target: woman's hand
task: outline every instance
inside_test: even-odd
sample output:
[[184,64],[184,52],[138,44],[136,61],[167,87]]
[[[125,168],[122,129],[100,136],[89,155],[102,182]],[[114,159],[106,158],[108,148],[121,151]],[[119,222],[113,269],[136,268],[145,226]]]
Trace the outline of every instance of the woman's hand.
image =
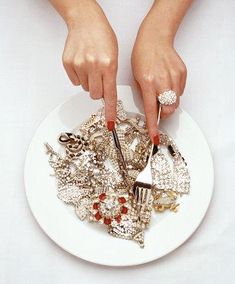
[[[147,125],[150,137],[154,144],[159,144],[159,134],[157,128],[157,96],[161,93],[168,90],[172,90],[176,93],[177,97],[176,103],[170,106],[163,106],[162,108],[161,117],[165,118],[174,112],[179,105],[180,97],[183,93],[186,81],[186,67],[182,60],[174,49],[173,44],[174,36],[179,24],[179,17],[183,17],[182,7],[175,7],[175,12],[173,7],[166,7],[168,1],[162,1],[160,0],[155,3],[141,25],[135,43],[132,54],[132,67],[134,76],[141,90],[143,98]],[[180,1],[174,1],[175,5],[180,5]],[[184,9],[186,9],[186,1],[184,1]],[[177,15],[176,11],[180,14],[181,15]],[[172,12],[172,16],[168,15]]]
[[109,128],[113,128],[116,117],[116,79],[118,56],[118,47],[116,37],[105,15],[99,5],[93,0],[86,0],[74,1],[68,0],[64,1],[52,0],[51,1],[63,17],[68,27],[68,34],[63,54],[63,64],[70,80],[75,85],[81,84],[84,90],[89,91],[92,99],[99,99],[104,97],[105,103],[105,115],[107,124]]
[[167,44],[158,44],[151,43],[151,37],[145,38],[140,36],[137,40],[134,47],[132,55],[132,63],[133,73],[136,80],[140,87],[143,98],[147,125],[150,137],[151,137],[153,142],[157,143],[158,139],[157,122],[157,96],[161,93],[167,90],[173,90],[177,95],[177,99],[176,103],[170,106],[162,106],[161,117],[164,118],[173,113],[178,106],[180,98],[179,98],[183,93],[186,81],[186,68],[183,62],[172,46]]

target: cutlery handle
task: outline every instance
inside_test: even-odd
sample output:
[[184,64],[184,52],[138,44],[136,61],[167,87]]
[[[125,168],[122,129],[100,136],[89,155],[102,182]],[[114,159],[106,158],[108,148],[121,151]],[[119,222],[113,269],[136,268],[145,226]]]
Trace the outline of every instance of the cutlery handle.
[[121,149],[121,147],[117,133],[115,127],[112,131],[113,138],[115,146],[119,153],[120,158],[122,165],[125,170],[127,169],[126,165]]

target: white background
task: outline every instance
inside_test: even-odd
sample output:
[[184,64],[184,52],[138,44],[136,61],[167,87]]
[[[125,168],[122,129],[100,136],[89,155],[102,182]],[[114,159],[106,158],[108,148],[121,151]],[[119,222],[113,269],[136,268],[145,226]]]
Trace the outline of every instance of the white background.
[[[198,230],[184,245],[169,255],[157,261],[145,265],[129,268],[108,268],[88,263],[69,255],[52,242],[40,229],[31,214],[25,196],[23,178],[23,169],[25,156],[28,145],[41,120],[56,106],[70,95],[77,93],[77,88],[72,86],[66,76],[61,63],[61,55],[66,35],[66,29],[63,22],[46,0],[24,0],[6,1],[0,0],[0,128],[1,132],[0,168],[0,283],[34,284],[43,283],[116,283],[220,283],[234,280],[233,272],[235,268],[235,147],[235,116],[234,112],[235,100],[234,84],[235,80],[235,0],[196,0],[184,20],[177,36],[176,47],[187,65],[188,71],[188,82],[181,105],[198,123],[206,136],[212,151],[215,165],[215,192],[206,217]],[[151,0],[121,0],[115,1],[100,1],[119,39],[120,57],[118,79],[118,84],[131,84],[130,53],[139,24],[151,4]]]

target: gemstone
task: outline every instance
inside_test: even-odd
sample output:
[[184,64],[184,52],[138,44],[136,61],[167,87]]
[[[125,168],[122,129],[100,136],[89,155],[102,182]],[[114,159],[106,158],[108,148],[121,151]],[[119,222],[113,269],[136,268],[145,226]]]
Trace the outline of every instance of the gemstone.
[[126,201],[125,197],[120,197],[119,196],[118,201],[123,204],[124,203],[126,203]]
[[93,205],[93,209],[98,209],[99,205],[99,203],[94,203]]
[[111,210],[114,206],[115,208],[115,204],[113,200],[109,200],[105,203],[107,210]]
[[58,193],[58,198],[65,202],[66,203],[77,204],[78,201],[85,195],[82,189],[81,189],[76,186],[70,186],[66,187]]
[[101,201],[105,200],[106,196],[106,195],[107,194],[103,193],[99,195],[99,198]]
[[86,207],[85,208],[84,204],[81,204],[77,206],[75,210],[76,213],[78,217],[81,221],[84,221],[88,216],[88,211]]
[[111,219],[109,218],[104,218],[104,224],[109,225],[111,224]]
[[[138,206],[136,201],[130,200],[129,187],[123,180],[123,167],[118,154],[112,140],[112,134],[107,129],[104,114],[104,108],[102,108],[79,127],[74,130],[76,134],[66,134],[64,138],[60,139],[65,149],[65,153],[56,153],[50,146],[46,145],[50,166],[54,169],[58,184],[58,197],[65,202],[74,206],[78,217],[82,220],[94,221],[106,226],[107,231],[113,235],[122,238],[136,240],[142,247],[144,242],[142,231],[146,229],[150,222],[152,207],[159,211],[170,210],[174,212],[178,204],[177,198],[184,193],[188,193],[190,185],[190,177],[186,164],[173,140],[166,134],[159,131],[158,135],[153,142],[159,146],[155,147],[152,154],[151,169],[153,184],[152,192],[146,206]],[[120,143],[130,176],[130,183],[136,179],[139,173],[146,166],[151,148],[151,142],[147,134],[146,124],[139,115],[133,116],[126,113],[121,102],[117,102],[117,120],[115,125]],[[169,104],[173,103],[175,95],[170,91],[160,97],[162,104]],[[114,127],[114,123],[110,124],[110,131]]]
[[117,222],[118,223],[122,222],[121,221],[121,215],[117,215],[119,216],[115,217],[115,219]]
[[170,90],[166,91],[162,93],[158,96],[158,101],[159,99],[160,104],[165,105],[170,105],[175,103],[177,99],[176,93],[174,91]]
[[95,215],[96,220],[100,220],[102,217],[98,211]]
[[128,210],[128,208],[123,206],[121,210],[122,215],[123,214],[127,214]]

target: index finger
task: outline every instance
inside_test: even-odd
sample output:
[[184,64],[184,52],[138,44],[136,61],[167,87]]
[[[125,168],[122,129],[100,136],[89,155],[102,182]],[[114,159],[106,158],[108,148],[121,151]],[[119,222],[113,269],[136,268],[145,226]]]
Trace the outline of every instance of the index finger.
[[142,90],[143,99],[147,126],[150,138],[153,144],[158,145],[159,145],[160,141],[159,140],[159,133],[157,121],[158,121],[158,107],[157,96],[155,92],[153,90],[149,89],[150,90]]
[[103,91],[105,106],[105,119],[109,130],[114,127],[116,119],[116,113],[117,99],[116,80],[116,76],[114,75],[111,76],[110,74],[104,74],[103,77]]

